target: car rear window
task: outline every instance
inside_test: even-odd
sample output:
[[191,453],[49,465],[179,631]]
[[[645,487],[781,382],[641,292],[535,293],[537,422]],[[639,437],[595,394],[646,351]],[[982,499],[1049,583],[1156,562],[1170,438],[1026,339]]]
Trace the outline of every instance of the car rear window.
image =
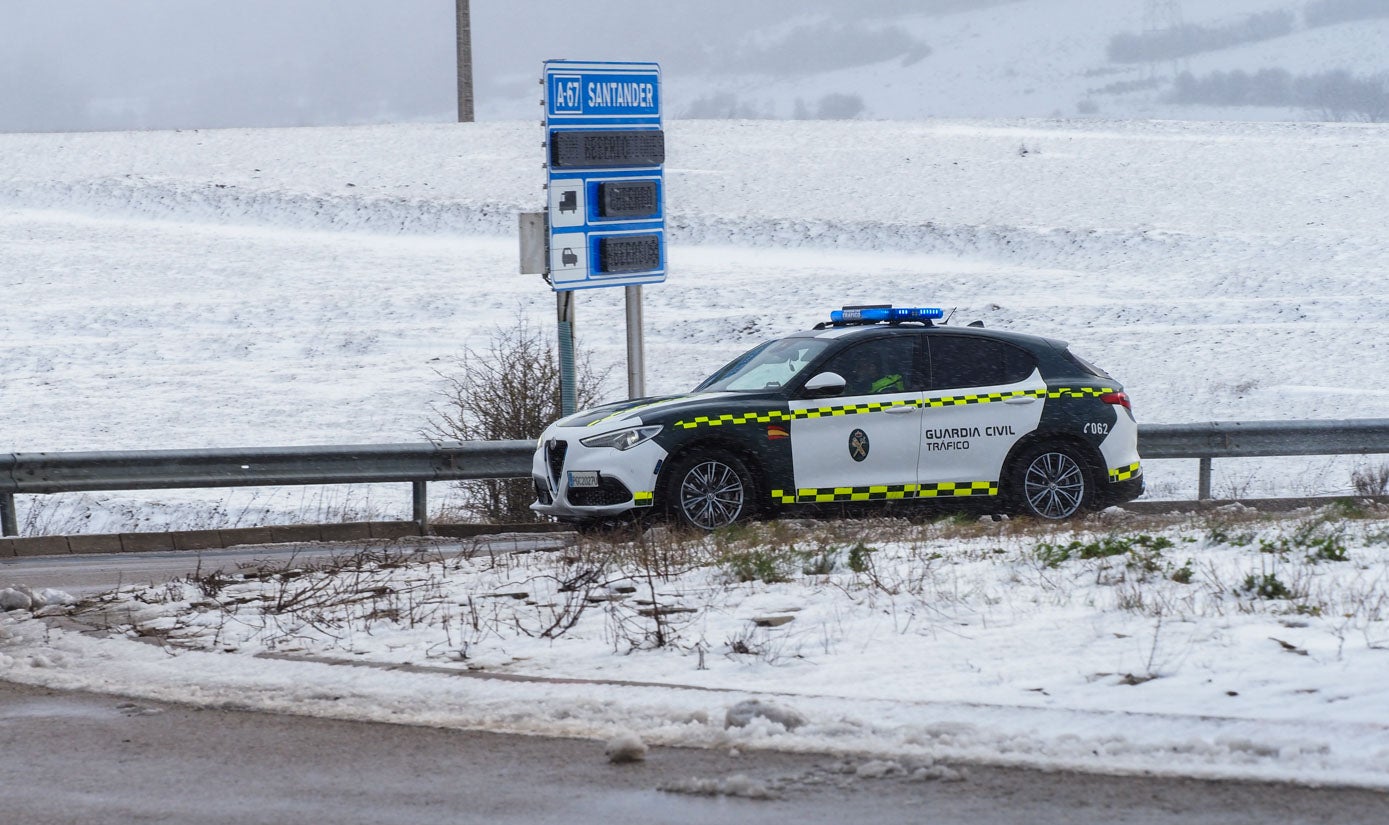
[[1021,382],[1030,376],[1036,368],[1036,361],[1032,354],[1018,347],[994,339],[952,335],[931,338],[930,345],[932,377],[931,385],[933,389],[996,386]]

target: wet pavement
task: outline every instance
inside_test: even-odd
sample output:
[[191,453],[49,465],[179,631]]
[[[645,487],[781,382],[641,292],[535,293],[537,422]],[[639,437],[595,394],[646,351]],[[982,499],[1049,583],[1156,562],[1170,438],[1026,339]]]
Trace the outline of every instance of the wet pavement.
[[652,747],[643,762],[610,763],[603,742],[518,736],[278,715],[232,709],[205,709],[95,694],[54,691],[0,682],[0,821],[71,824],[171,822],[192,825],[462,823],[742,823],[968,823],[974,825],[1061,823],[1220,823],[1375,823],[1389,822],[1389,795],[1369,791],[1132,777],[1108,777],[959,765],[916,768],[873,760],[812,755]]

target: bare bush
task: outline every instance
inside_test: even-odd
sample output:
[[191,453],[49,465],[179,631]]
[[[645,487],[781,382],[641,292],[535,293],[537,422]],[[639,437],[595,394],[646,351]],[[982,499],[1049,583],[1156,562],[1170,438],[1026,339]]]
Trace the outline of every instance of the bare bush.
[[1389,494],[1389,463],[1382,463],[1377,466],[1367,466],[1357,467],[1352,473],[1351,480],[1353,488],[1358,495],[1367,496],[1379,496]]
[[[466,349],[456,363],[456,372],[439,373],[446,383],[443,400],[433,406],[434,417],[422,434],[432,441],[456,441],[537,439],[544,428],[561,416],[561,386],[559,361],[555,345],[519,315],[514,325],[497,328],[485,352]],[[460,481],[466,516],[491,522],[518,523],[539,520],[529,508],[535,497],[530,479]],[[587,355],[576,356],[575,399],[578,409],[595,404],[609,372],[596,370]]]

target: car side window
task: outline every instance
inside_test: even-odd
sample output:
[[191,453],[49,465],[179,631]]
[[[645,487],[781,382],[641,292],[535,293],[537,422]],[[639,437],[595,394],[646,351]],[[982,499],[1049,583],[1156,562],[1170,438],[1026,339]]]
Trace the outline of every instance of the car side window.
[[966,336],[940,336],[930,339],[931,389],[942,389],[1013,384],[1025,380],[1036,368],[1035,356],[1020,348],[998,340]]
[[917,363],[917,336],[898,335],[856,345],[832,357],[820,370],[837,373],[845,379],[846,385],[843,395],[848,396],[920,391],[925,387]]

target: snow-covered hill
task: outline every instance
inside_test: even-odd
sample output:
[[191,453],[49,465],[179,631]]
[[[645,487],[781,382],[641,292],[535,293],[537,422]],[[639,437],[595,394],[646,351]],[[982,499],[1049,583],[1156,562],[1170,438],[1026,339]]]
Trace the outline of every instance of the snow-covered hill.
[[[478,42],[480,116],[530,118],[535,112],[537,64],[546,57],[602,57],[662,60],[670,113],[678,117],[855,117],[867,119],[916,119],[924,117],[1064,117],[1274,120],[1389,118],[1389,7],[1375,0],[1227,0],[1218,3],[1189,0],[1025,0],[843,3],[838,0],[750,4],[715,0],[687,9],[662,8],[658,14],[640,0],[606,0],[595,15],[588,6],[546,14],[544,27],[478,3],[479,31],[497,33]],[[1262,93],[1253,79],[1261,73],[1265,73]]]

